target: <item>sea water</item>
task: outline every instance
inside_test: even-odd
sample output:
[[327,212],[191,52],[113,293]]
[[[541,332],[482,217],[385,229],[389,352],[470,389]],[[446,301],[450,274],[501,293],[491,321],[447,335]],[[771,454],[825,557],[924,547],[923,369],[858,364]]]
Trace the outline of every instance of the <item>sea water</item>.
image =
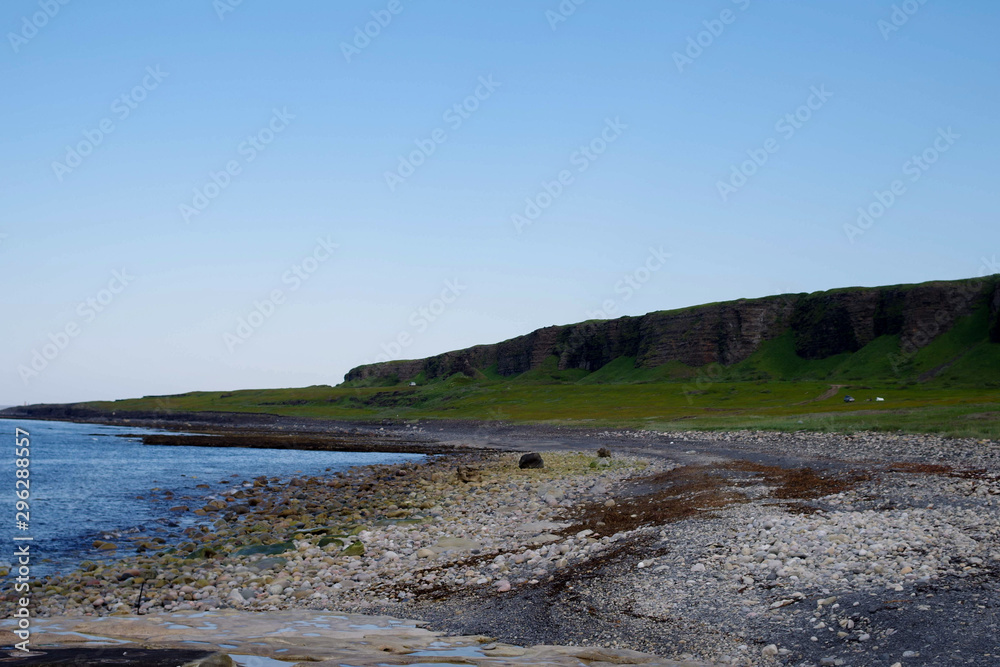
[[[0,446],[6,440],[0,465],[0,497],[8,499],[7,508],[0,506],[0,524],[6,544],[14,544],[12,537],[31,535],[32,569],[35,576],[70,570],[84,559],[98,560],[128,554],[134,536],[178,538],[180,531],[193,520],[193,514],[170,512],[172,506],[187,505],[193,510],[204,505],[205,498],[238,488],[244,482],[263,475],[287,481],[293,477],[330,474],[357,466],[421,460],[423,455],[390,453],[313,451],[233,447],[143,446],[140,435],[166,432],[147,429],[61,422],[0,419]],[[15,523],[15,427],[30,433],[30,518],[28,531],[18,530]],[[119,545],[114,552],[97,551],[92,545],[98,539]],[[11,555],[0,552],[0,565],[9,566]],[[163,498],[165,489],[175,493],[172,499]]]

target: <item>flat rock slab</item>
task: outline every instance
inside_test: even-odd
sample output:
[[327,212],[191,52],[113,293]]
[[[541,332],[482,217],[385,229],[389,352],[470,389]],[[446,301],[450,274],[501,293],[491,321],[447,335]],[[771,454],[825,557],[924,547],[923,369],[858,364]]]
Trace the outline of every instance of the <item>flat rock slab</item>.
[[523,524],[519,527],[518,532],[524,534],[531,534],[550,533],[568,527],[570,523],[562,523],[550,521],[536,521]]
[[449,551],[461,551],[477,549],[481,549],[483,545],[473,540],[462,538],[443,538],[430,548],[437,553],[443,553]]
[[[302,663],[304,667],[339,666],[369,667],[435,663],[457,663],[482,667],[521,665],[580,667],[582,661],[594,667],[611,664],[674,667],[704,667],[705,663],[673,661],[633,651],[584,647],[554,646],[517,647],[480,636],[448,636],[420,627],[421,623],[388,617],[307,610],[256,612],[222,610],[206,612],[179,612],[138,616],[78,617],[34,619],[31,647],[52,657],[65,650],[65,656],[79,656],[91,651],[103,651],[101,662],[4,662],[0,656],[0,664],[49,665],[167,665],[168,662],[114,662],[108,656],[124,658],[140,644],[154,656],[159,650],[170,649],[175,657],[185,650],[195,658],[169,662],[172,667],[207,659],[204,667],[228,667],[228,655],[240,663],[242,655],[267,658],[291,665]],[[191,643],[197,643],[200,650],[191,650]],[[10,628],[10,619],[1,624]]]

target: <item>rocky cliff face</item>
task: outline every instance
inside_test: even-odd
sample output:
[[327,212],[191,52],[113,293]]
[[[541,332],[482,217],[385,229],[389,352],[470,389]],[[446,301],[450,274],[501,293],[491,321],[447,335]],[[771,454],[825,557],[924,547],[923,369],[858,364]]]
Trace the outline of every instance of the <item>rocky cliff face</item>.
[[495,365],[498,374],[509,377],[540,367],[548,357],[557,357],[559,370],[580,369],[595,371],[613,359],[624,356],[636,358],[636,367],[651,368],[675,361],[694,367],[717,363],[730,366],[747,358],[765,342],[791,330],[797,354],[805,359],[820,359],[845,352],[855,352],[882,335],[899,335],[903,349],[917,351],[951,328],[957,319],[984,305],[990,309],[990,337],[1000,343],[1000,277],[981,279],[871,288],[856,288],[741,300],[671,311],[654,312],[643,316],[548,327],[497,344],[476,346],[423,359],[370,364],[351,369],[345,380],[408,380],[423,373],[428,380],[460,373],[471,376]]

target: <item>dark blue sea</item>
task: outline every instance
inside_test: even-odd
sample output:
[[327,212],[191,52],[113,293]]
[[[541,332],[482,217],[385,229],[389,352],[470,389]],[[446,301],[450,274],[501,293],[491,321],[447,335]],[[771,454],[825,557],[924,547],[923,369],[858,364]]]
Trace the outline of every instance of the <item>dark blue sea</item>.
[[[195,520],[189,512],[183,521],[168,510],[174,505],[202,506],[204,498],[232,489],[242,482],[263,475],[282,479],[344,470],[356,466],[420,460],[424,455],[408,454],[329,452],[254,448],[166,446],[143,445],[138,435],[164,431],[72,423],[0,419],[0,443],[4,443],[0,498],[8,499],[5,507],[0,506],[2,537],[8,546],[0,548],[0,564],[9,565],[14,554],[14,536],[32,536],[33,570],[38,576],[73,569],[81,560],[111,558],[131,553],[126,549],[135,535],[171,537]],[[30,471],[29,530],[18,530],[15,521],[15,430],[17,426],[30,432]],[[113,542],[121,548],[111,555],[93,550],[92,543],[99,539]],[[175,492],[172,501],[150,492],[154,487]],[[200,484],[210,484],[210,489],[196,488]]]

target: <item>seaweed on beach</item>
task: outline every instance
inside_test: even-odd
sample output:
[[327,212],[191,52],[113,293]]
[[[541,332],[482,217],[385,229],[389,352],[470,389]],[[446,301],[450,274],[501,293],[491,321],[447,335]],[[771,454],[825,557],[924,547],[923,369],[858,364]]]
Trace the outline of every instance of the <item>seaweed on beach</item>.
[[571,518],[574,522],[572,526],[563,530],[563,534],[572,534],[588,528],[598,534],[607,535],[634,530],[644,526],[664,524],[702,515],[711,510],[745,500],[744,495],[728,490],[724,479],[713,473],[713,466],[683,466],[669,471],[633,480],[631,495],[625,495],[614,500],[613,506],[599,500],[579,507]]
[[[613,504],[597,501],[582,505],[571,517],[573,524],[561,532],[568,535],[588,528],[603,536],[633,530],[646,526],[662,525],[698,516],[709,516],[711,512],[735,503],[747,502],[748,497],[738,488],[762,484],[773,488],[767,497],[782,500],[804,501],[844,492],[872,478],[867,472],[821,473],[809,468],[784,468],[740,460],[720,465],[683,466],[663,473],[634,479],[629,490],[615,499]],[[733,472],[751,473],[751,479],[734,480]],[[815,511],[810,506],[796,502],[798,512]]]

